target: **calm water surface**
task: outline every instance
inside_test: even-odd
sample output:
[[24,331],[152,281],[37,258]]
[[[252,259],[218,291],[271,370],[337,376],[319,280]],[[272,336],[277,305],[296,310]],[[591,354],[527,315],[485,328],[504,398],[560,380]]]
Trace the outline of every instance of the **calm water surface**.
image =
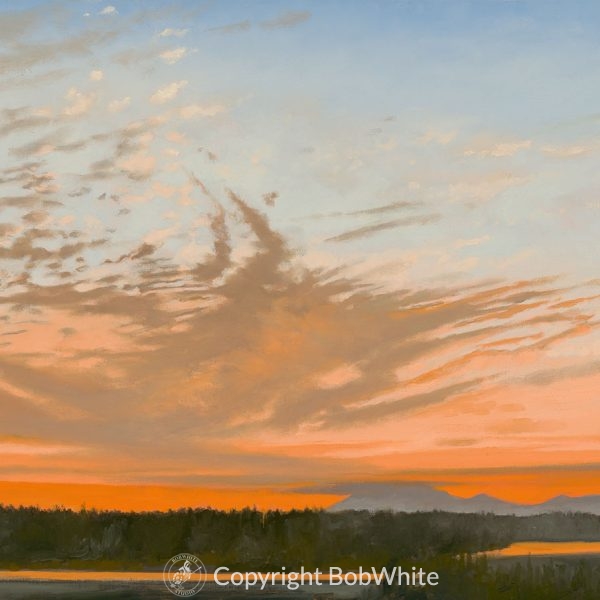
[[579,541],[569,542],[520,542],[514,543],[505,548],[497,550],[489,551],[482,554],[492,557],[542,556],[591,555],[600,554],[600,542],[583,542]]

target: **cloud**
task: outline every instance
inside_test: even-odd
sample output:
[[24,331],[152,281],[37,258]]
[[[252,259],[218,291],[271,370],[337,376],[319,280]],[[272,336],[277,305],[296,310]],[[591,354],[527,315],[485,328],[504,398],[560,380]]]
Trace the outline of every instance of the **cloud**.
[[354,365],[347,365],[345,364],[321,375],[317,376],[315,382],[317,387],[323,389],[332,389],[342,387],[358,379],[362,376],[362,372]]
[[208,29],[209,32],[212,32],[226,34],[230,34],[239,32],[248,31],[251,27],[251,23],[247,20]]
[[104,74],[102,70],[91,70],[89,76],[90,81],[99,81],[103,80],[104,76]]
[[95,94],[86,94],[80,91],[76,88],[72,86],[68,91],[64,98],[70,103],[63,111],[63,114],[67,116],[80,116],[89,111],[94,102]]
[[54,116],[52,112],[41,111],[30,108],[20,108],[18,109],[6,109],[2,111],[3,120],[0,125],[0,136],[8,135],[14,132],[42,127],[51,124],[54,120]]
[[382,214],[421,207],[423,204],[422,202],[408,201],[396,201],[391,203],[370,208],[353,211],[346,213],[349,216],[365,216]]
[[0,236],[4,238],[13,234],[18,231],[18,227],[16,225],[9,223],[0,223]]
[[[261,212],[234,192],[219,198],[196,176],[190,175],[195,204],[207,211],[205,218],[182,229],[175,225],[150,232],[123,252],[114,252],[112,241],[96,239],[87,232],[39,226],[45,216],[39,208],[28,210],[27,229],[5,228],[10,240],[1,251],[3,262],[22,260],[49,268],[55,279],[41,283],[17,276],[32,269],[15,270],[15,283],[2,291],[0,312],[12,318],[8,332],[21,332],[3,338],[10,346],[0,346],[0,361],[7,388],[0,402],[6,427],[22,432],[22,406],[28,405],[28,422],[35,421],[38,433],[53,431],[66,444],[88,448],[79,468],[93,468],[89,456],[110,444],[116,457],[94,472],[107,476],[116,472],[138,482],[140,464],[151,477],[166,471],[173,481],[183,482],[193,469],[195,453],[202,449],[210,469],[244,468],[245,478],[279,481],[302,478],[317,469],[325,477],[366,467],[371,455],[367,447],[352,461],[328,458],[319,453],[311,457],[303,435],[316,435],[342,443],[345,433],[377,427],[380,441],[399,438],[385,428],[402,428],[402,440],[412,440],[410,431],[430,431],[434,447],[441,438],[469,438],[459,427],[450,433],[439,424],[425,429],[414,426],[425,412],[460,403],[466,394],[483,392],[506,376],[537,377],[533,368],[550,348],[566,339],[550,335],[549,323],[560,322],[566,330],[576,327],[585,310],[555,305],[563,292],[549,281],[532,280],[449,289],[407,289],[384,293],[364,280],[350,277],[344,269],[328,270],[308,265]],[[295,458],[251,447],[254,434],[269,442],[292,431],[304,451]],[[201,248],[181,263],[174,252],[157,252],[160,245],[168,249],[179,234],[191,234]],[[65,266],[101,250],[102,264],[79,275]],[[501,431],[504,422],[526,423],[532,415],[509,415],[484,423],[488,431]],[[523,327],[533,329],[528,338],[498,346],[498,340],[516,338]],[[142,217],[131,203],[124,228]],[[33,309],[36,318],[21,324],[14,316]],[[164,422],[169,422],[179,441],[175,452],[172,436],[164,434]],[[117,440],[127,440],[129,461],[126,466]],[[149,123],[140,123],[128,133],[143,136]],[[376,456],[394,463],[393,450]],[[555,371],[561,382],[574,371]],[[196,435],[198,420],[203,422],[202,437]],[[207,451],[216,442],[222,450]],[[77,428],[67,426],[77,417]]]
[[50,248],[40,245],[36,242],[57,240],[62,237],[59,231],[49,229],[41,229],[34,227],[24,231],[19,235],[14,237],[11,244],[0,248],[0,258],[7,260],[27,259],[31,265],[42,261],[61,260],[70,258],[76,255],[86,248],[94,248],[105,244],[107,240],[94,240],[87,242],[69,242],[61,244],[54,248]]
[[22,436],[3,436],[0,440],[0,449],[3,454],[10,455],[32,456],[33,455],[52,455],[68,453],[75,453],[81,451],[82,448],[64,445],[58,442],[46,441],[36,438],[29,438]]
[[187,80],[182,80],[177,82],[174,82],[164,87],[159,89],[151,96],[150,101],[156,104],[162,104],[173,100],[184,87],[187,86],[188,82]]
[[117,8],[111,5],[107,5],[97,13],[100,15],[105,16],[114,16],[118,14]]
[[418,138],[417,141],[422,144],[427,144],[434,143],[440,145],[447,145],[453,141],[456,138],[457,132],[453,130],[438,130],[430,129],[425,133]]
[[341,234],[329,238],[325,241],[332,242],[344,242],[364,238],[375,234],[384,231],[401,227],[406,227],[414,225],[425,225],[436,222],[440,219],[440,215],[436,214],[425,215],[396,219],[371,225],[368,225],[352,229]]
[[352,211],[335,211],[327,213],[318,213],[307,218],[315,219],[349,217],[375,216],[388,213],[415,209],[423,206],[424,204],[419,201],[396,201],[393,202],[365,209],[361,209]]
[[59,41],[36,43],[30,43],[21,45],[11,52],[0,55],[0,74],[5,74],[12,71],[23,71],[31,69],[37,65],[50,62],[64,56],[82,56],[88,54],[93,47],[113,40],[117,34],[113,31],[100,31],[88,30],[71,37],[63,36]]
[[458,181],[449,184],[448,196],[453,201],[462,202],[468,205],[473,205],[493,200],[506,191],[514,187],[524,185],[528,180],[525,176],[513,173],[509,171],[495,171],[487,173],[460,177]]
[[4,77],[0,84],[0,90],[16,90],[21,88],[40,87],[44,84],[52,82],[53,83],[61,80],[71,72],[68,68],[60,68],[58,69],[54,69],[27,77],[22,75],[19,75],[15,77]]
[[[39,9],[27,9],[29,10],[9,11],[3,11],[0,15],[0,36],[5,44],[12,42],[22,37],[33,30],[39,24],[42,19]],[[64,12],[56,5],[55,9],[59,15]]]
[[171,65],[176,63],[184,57],[185,57],[187,53],[187,49],[184,47],[177,48],[165,51],[160,54],[160,58],[167,64]]
[[261,25],[264,29],[277,29],[294,27],[309,20],[311,16],[310,11],[288,11],[273,19],[262,22]]
[[118,162],[117,166],[125,172],[129,178],[137,181],[141,181],[149,178],[153,174],[156,163],[156,158],[142,151],[125,158]]
[[473,156],[499,158],[515,156],[514,155],[523,150],[530,149],[533,144],[531,140],[516,140],[518,141],[496,143],[488,147],[478,148],[471,148],[464,151],[464,156]]
[[454,242],[453,246],[458,249],[470,247],[478,246],[490,240],[492,236],[488,235],[484,235],[476,238],[463,239],[459,239]]
[[112,101],[108,104],[108,110],[111,112],[119,112],[123,110],[129,106],[131,102],[131,98],[128,96],[121,99],[117,99]]
[[126,260],[139,260],[143,258],[151,256],[157,250],[157,246],[147,243],[143,243],[142,245],[128,253],[121,255],[118,259],[114,260],[106,259],[104,262],[107,264],[116,263],[120,263]]
[[546,145],[541,148],[543,154],[553,158],[560,158],[562,159],[575,158],[588,155],[595,150],[596,146],[595,144],[575,144],[573,145],[556,146]]
[[179,110],[179,114],[182,118],[187,119],[198,117],[213,117],[221,113],[226,111],[226,106],[219,104],[214,104],[206,105],[194,104],[183,107]]
[[113,55],[113,59],[121,65],[129,67],[137,65],[137,64],[154,60],[160,54],[160,50],[154,49],[150,50],[144,47],[145,48],[129,48]]
[[[67,141],[67,129],[61,128],[25,144],[10,148],[10,154],[17,157],[44,156],[54,152],[75,152],[85,147],[87,141],[83,140],[72,142]],[[66,118],[72,118],[69,114]]]
[[48,212],[44,210],[37,210],[35,211],[31,211],[25,214],[22,218],[26,223],[33,225],[39,225],[43,223],[48,220],[50,216]]
[[268,206],[275,206],[275,202],[279,197],[279,193],[274,191],[266,193],[262,196],[264,203]]
[[[30,388],[34,387],[21,382],[17,385],[8,381],[0,381],[0,388],[5,398],[20,404],[24,403],[32,406],[42,412],[47,412],[53,414],[58,421],[69,421],[78,420],[85,416],[85,413],[60,401],[60,400],[45,394],[41,394]],[[35,413],[34,409],[31,413]]]
[[188,33],[189,29],[184,29],[164,28],[159,34],[160,37],[176,37],[180,38],[183,37]]

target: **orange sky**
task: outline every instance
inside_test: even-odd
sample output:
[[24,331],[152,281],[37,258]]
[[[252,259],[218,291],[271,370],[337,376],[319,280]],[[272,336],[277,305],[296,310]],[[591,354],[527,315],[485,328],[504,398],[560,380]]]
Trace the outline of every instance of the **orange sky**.
[[51,508],[58,505],[77,510],[83,507],[101,510],[148,511],[175,509],[185,507],[209,507],[225,510],[255,507],[260,510],[327,507],[344,498],[344,496],[329,494],[303,494],[262,489],[219,489],[166,486],[145,486],[60,483],[12,482],[0,482],[0,496],[5,504],[29,506],[33,505],[42,508]]
[[[211,507],[224,510],[237,509],[249,506],[260,510],[279,509],[328,508],[346,497],[338,494],[317,493],[267,488],[219,488],[172,486],[148,486],[8,481],[2,481],[0,485],[0,497],[5,505],[34,505],[43,508],[51,508],[58,505],[78,510],[83,506],[100,510],[113,510],[142,511],[175,509],[183,507]],[[593,470],[554,470],[515,472],[442,472],[416,473],[404,476],[397,481],[412,482],[429,482],[435,487],[460,497],[470,497],[482,492],[510,502],[526,504],[540,503],[569,490],[569,495],[578,496],[598,493],[600,486],[600,468]],[[453,483],[443,483],[449,480]]]

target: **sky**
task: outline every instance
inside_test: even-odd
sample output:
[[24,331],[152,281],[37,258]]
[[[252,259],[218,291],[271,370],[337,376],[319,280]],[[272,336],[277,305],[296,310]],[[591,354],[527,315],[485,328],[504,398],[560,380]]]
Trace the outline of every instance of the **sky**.
[[20,2],[0,2],[0,139],[5,157],[0,174],[0,502],[144,509],[196,504],[269,507],[326,506],[336,501],[344,483],[378,481],[421,482],[463,497],[484,493],[515,502],[539,502],[557,495],[600,494],[600,365],[598,243],[600,235],[600,108],[600,5],[594,2],[294,1],[231,0],[199,2]]

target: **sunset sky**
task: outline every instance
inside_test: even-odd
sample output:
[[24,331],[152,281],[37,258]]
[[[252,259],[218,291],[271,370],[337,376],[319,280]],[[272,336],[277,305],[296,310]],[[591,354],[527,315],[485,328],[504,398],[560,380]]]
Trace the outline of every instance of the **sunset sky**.
[[282,507],[330,504],[340,498],[326,491],[345,482],[419,481],[464,497],[484,492],[510,501],[539,502],[558,494],[600,494],[600,169],[600,4],[593,2],[280,1],[96,2],[0,3],[0,136],[4,157],[0,174],[0,503],[140,508],[189,505]]

